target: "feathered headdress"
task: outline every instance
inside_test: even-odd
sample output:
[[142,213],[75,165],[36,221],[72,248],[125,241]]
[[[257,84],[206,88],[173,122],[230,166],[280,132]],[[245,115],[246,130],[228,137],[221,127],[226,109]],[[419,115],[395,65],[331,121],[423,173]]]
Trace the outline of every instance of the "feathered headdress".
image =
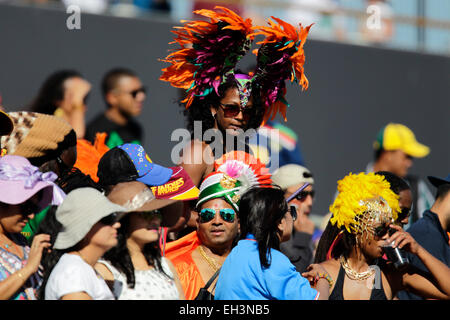
[[350,173],[349,175],[338,181],[338,195],[333,203],[330,207],[330,211],[333,215],[330,221],[334,226],[336,223],[338,228],[345,227],[348,232],[355,234],[360,233],[365,230],[376,221],[381,222],[392,222],[397,219],[397,213],[401,211],[398,202],[398,197],[390,188],[389,182],[382,176],[371,173],[364,173],[354,174]]
[[269,19],[269,27],[255,27],[259,32],[253,33],[252,36],[260,35],[264,35],[265,39],[256,43],[262,45],[257,52],[257,66],[252,80],[258,84],[265,110],[263,124],[270,118],[273,120],[279,111],[286,121],[286,109],[289,105],[285,98],[286,89],[285,82],[287,80],[298,82],[301,87],[305,90],[309,87],[309,83],[304,73],[304,69],[305,57],[303,47],[312,24],[304,29],[300,23],[298,29],[290,24],[272,16],[276,23]]
[[242,195],[252,186],[271,187],[272,181],[270,172],[260,161],[249,154],[242,151],[236,151],[225,154],[221,159],[216,160],[214,165],[215,171],[208,175],[203,181],[200,187],[200,192],[199,199],[197,203],[198,208],[201,204],[215,198],[223,198],[238,211],[239,202]]
[[[233,76],[239,90],[241,105],[244,109],[253,90],[258,89],[264,105],[264,112],[263,123],[280,112],[286,121],[286,109],[288,104],[284,97],[286,92],[285,80],[299,82],[303,89],[308,89],[308,81],[304,73],[303,67],[305,60],[303,48],[308,33],[311,26],[296,28],[280,19],[272,17],[277,23],[269,20],[269,26],[253,26],[250,19],[245,20],[235,13],[223,7],[215,6],[216,11],[208,10],[198,10],[193,12],[209,18],[212,21],[193,21],[187,22],[181,27],[175,27],[179,31],[171,31],[177,35],[173,43],[178,43],[181,48],[170,54],[162,60],[172,65],[164,69],[160,80],[167,81],[175,87],[186,89],[188,94],[184,102],[187,108],[191,105],[195,97],[204,97],[214,91],[218,95],[218,87]],[[234,74],[235,65],[250,48],[251,42],[258,35],[262,35],[266,38],[256,44],[262,44],[257,55],[257,63],[256,70],[249,75],[241,74]]]
[[207,10],[206,9],[194,11],[194,13],[210,18],[210,21],[180,21],[186,24],[181,27],[174,27],[179,31],[171,31],[178,36],[171,43],[178,43],[181,48],[167,56],[163,61],[171,63],[169,67],[162,69],[163,73],[159,80],[168,81],[174,87],[186,89],[188,93],[187,99],[183,100],[186,104],[186,109],[190,106],[195,96],[203,97],[215,90],[218,95],[218,87],[225,81],[227,76],[232,75],[235,65],[245,54],[253,40],[252,31],[252,23],[250,19],[245,20],[232,11],[224,7],[216,6],[217,11]]

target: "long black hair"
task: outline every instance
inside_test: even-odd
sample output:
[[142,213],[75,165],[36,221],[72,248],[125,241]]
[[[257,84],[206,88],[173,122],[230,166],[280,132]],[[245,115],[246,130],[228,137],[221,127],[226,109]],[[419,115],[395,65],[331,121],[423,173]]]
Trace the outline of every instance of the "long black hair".
[[55,266],[58,262],[63,254],[73,251],[77,251],[78,247],[81,243],[78,243],[74,246],[70,248],[61,250],[54,249],[53,247],[56,237],[62,228],[62,224],[56,219],[56,211],[58,206],[53,205],[48,210],[45,217],[39,225],[38,229],[36,234],[49,234],[50,238],[51,250],[44,250],[42,255],[41,264],[43,268],[43,281],[40,287],[37,292],[38,300],[45,300],[45,288],[51,273]]
[[271,188],[254,187],[248,190],[241,198],[239,206],[239,211],[241,232],[240,239],[245,239],[248,233],[253,234],[258,244],[259,257],[261,264],[264,268],[268,268],[270,265],[271,254],[270,249],[280,250],[280,242],[278,226],[288,209],[287,203],[284,197],[284,193],[281,188],[275,186]]
[[[121,227],[118,230],[118,236],[117,234],[118,244],[104,254],[103,258],[108,261],[117,269],[125,275],[127,279],[127,284],[129,288],[135,288],[135,271],[127,245],[128,231],[130,223],[130,214],[128,214],[120,220]],[[165,275],[170,279],[173,279],[165,273],[161,263],[161,258],[162,260],[159,243],[160,242],[156,241],[151,243],[146,244],[143,249],[143,254],[149,266],[152,266],[159,272]]]
[[67,79],[72,78],[83,78],[81,74],[77,71],[73,70],[59,70],[50,75],[44,82],[40,89],[38,94],[34,100],[31,104],[30,109],[31,111],[46,114],[53,115],[56,109],[57,109],[56,102],[64,99],[64,91],[65,93],[64,83]]
[[[340,239],[336,244],[331,253],[331,257],[338,257],[342,254],[346,259],[349,257],[350,253],[356,245],[356,238],[354,234],[348,232],[345,227],[339,228],[328,220],[328,224],[323,232],[318,244],[314,260],[314,263],[319,263],[323,262],[327,260],[327,254],[333,242],[339,235]],[[342,232],[341,236],[339,234]]]

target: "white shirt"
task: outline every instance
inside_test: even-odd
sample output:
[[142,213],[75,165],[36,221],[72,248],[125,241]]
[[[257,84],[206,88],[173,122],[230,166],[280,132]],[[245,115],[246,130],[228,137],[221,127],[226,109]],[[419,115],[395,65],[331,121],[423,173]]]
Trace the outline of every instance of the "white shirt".
[[94,300],[115,300],[114,296],[104,280],[96,272],[92,267],[83,260],[80,256],[72,254],[64,254],[55,266],[50,275],[45,290],[45,300],[58,300],[68,294],[79,292],[85,292]]
[[[167,276],[154,268],[146,270],[135,270],[135,288],[128,288],[126,275],[120,272],[108,262],[100,259],[98,262],[103,264],[110,270],[114,277],[114,294],[118,300],[179,300],[179,293],[176,285],[173,279],[173,275],[167,263],[166,258],[162,257],[161,262],[162,267]],[[167,277],[168,274],[171,278]]]

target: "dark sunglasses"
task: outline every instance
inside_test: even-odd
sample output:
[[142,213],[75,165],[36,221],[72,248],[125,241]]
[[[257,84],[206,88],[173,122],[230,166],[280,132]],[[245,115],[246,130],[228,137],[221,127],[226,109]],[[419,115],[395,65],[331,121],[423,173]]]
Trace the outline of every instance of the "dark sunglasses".
[[149,211],[143,212],[139,212],[139,214],[141,214],[144,219],[149,221],[150,220],[154,219],[156,217],[160,219],[162,218],[162,216],[161,211],[156,209],[156,210]]
[[234,104],[224,104],[220,103],[220,105],[223,111],[226,118],[231,118],[236,117],[242,110],[243,117],[245,121],[248,121],[253,114],[253,108],[242,108],[238,105]]
[[99,222],[103,224],[108,226],[112,226],[117,222],[119,221],[122,215],[118,212],[115,212],[107,216],[102,218]]
[[297,217],[297,213],[296,208],[295,206],[290,206],[290,213],[292,217],[293,221],[296,221]]
[[[205,223],[210,221],[214,218],[216,214],[216,210],[211,208],[203,208],[199,213],[200,221],[201,223]],[[220,215],[223,220],[230,223],[234,222],[236,214],[234,210],[229,208],[223,208],[225,209],[220,209],[219,212]]]
[[27,201],[19,205],[21,213],[24,216],[29,216],[27,215],[38,213],[40,210],[40,208],[37,203],[34,202],[30,200]]
[[141,87],[141,88],[134,90],[128,93],[133,97],[134,100],[136,98],[139,93],[143,93],[146,94],[147,92],[146,88],[145,87]]
[[388,224],[383,224],[385,225],[381,225],[374,228],[374,235],[379,238],[381,238],[388,233],[390,229],[390,225]]
[[409,217],[411,213],[411,208],[403,208],[399,214],[398,215],[397,221],[401,221],[407,217]]
[[89,97],[90,93],[88,93],[83,99],[83,103],[86,107]]
[[313,191],[302,191],[297,194],[294,198],[300,201],[301,201],[307,198],[308,195],[310,195],[313,199],[315,195],[315,190],[311,190]]

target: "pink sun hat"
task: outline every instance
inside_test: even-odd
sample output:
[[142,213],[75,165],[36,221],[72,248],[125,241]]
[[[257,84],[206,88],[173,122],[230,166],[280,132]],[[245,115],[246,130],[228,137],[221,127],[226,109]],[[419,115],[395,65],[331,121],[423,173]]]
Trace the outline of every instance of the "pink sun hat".
[[51,204],[56,205],[61,204],[66,195],[54,182],[57,178],[56,174],[52,172],[41,173],[38,167],[31,165],[27,159],[21,156],[10,155],[6,155],[0,158],[0,202],[13,205],[24,203],[39,191],[43,189],[43,196],[38,208],[42,209]]

